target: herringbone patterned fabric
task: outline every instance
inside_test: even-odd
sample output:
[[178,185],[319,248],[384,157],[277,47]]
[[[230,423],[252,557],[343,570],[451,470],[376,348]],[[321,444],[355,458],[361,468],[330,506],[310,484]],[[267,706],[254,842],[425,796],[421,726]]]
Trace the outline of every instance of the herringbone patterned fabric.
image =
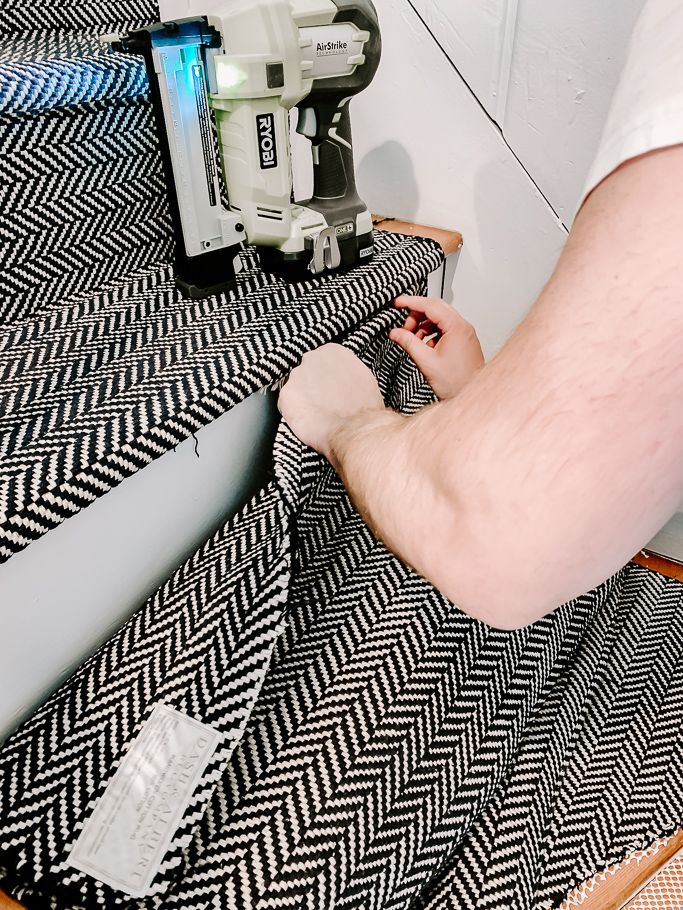
[[[429,910],[518,907],[541,909],[558,906],[570,890],[607,867],[679,828],[683,817],[683,658],[683,585],[636,566],[627,567],[607,603],[582,632],[571,662],[553,669],[514,761],[487,809],[470,832],[429,901]],[[573,637],[579,630],[568,628]]]
[[89,110],[78,106],[56,113],[48,112],[25,119],[0,121],[0,198],[5,216],[0,232],[0,328],[36,316],[52,307],[88,305],[80,299],[106,286],[119,286],[121,277],[170,260],[172,251],[170,223],[151,108],[144,102],[116,102]]
[[147,80],[141,60],[103,47],[92,32],[42,31],[40,22],[34,30],[0,38],[0,202],[5,215],[0,233],[0,325],[29,317],[80,295],[88,295],[127,274],[169,260],[172,252],[171,233],[157,138],[147,92]]
[[20,32],[68,30],[92,30],[104,33],[125,30],[147,23],[157,21],[159,16],[158,3],[153,0],[88,0],[84,2],[39,0],[35,2],[19,1],[3,3],[0,9],[0,34],[15,35]]
[[[148,84],[142,59],[113,51],[94,36],[81,32],[42,32],[38,31],[5,38],[0,42],[0,116],[5,120],[16,120],[50,111],[56,113],[80,106],[146,99]],[[116,143],[116,131],[112,130],[111,140]]]
[[[600,588],[526,630],[498,633],[465,616],[378,544],[351,505],[334,472],[282,429],[276,447],[274,480],[264,493],[210,543],[130,623],[145,636],[123,630],[10,741],[5,751],[2,828],[7,883],[16,895],[56,909],[107,907],[266,910],[293,907],[309,910],[367,910],[554,907],[577,884],[606,864],[678,827],[683,813],[683,647],[683,586],[632,565]],[[212,765],[211,783],[201,788],[148,899],[134,902],[64,866],[65,855],[96,795],[105,784],[140,720],[159,698],[219,725],[236,724],[230,681],[244,671],[239,656],[247,653],[268,672],[238,745]],[[394,314],[385,309],[346,341],[378,374],[389,404],[409,412],[429,401],[429,391],[385,336]],[[240,615],[243,649],[235,649],[213,617],[232,609]],[[284,634],[252,650],[256,628],[279,629],[287,589]],[[224,551],[229,585],[211,582],[211,552]],[[187,609],[197,612],[189,645],[179,632]],[[193,591],[192,606],[172,597],[180,588]],[[93,684],[121,667],[109,690]],[[189,653],[194,676],[177,660]],[[165,660],[153,661],[161,641]],[[292,571],[286,560],[292,540]]]
[[[193,557],[11,738],[0,755],[0,872],[5,886],[34,909],[91,910],[130,906],[134,910],[534,910],[554,906],[580,881],[680,826],[683,819],[683,642],[683,587],[632,565],[598,589],[523,632],[497,633],[465,616],[376,542],[329,467],[281,429],[271,484]],[[0,12],[0,171],[2,290],[0,311],[0,559],[7,558],[251,393],[282,378],[307,350],[340,336],[376,371],[390,405],[409,412],[431,399],[415,371],[385,339],[396,313],[386,307],[392,297],[417,286],[442,259],[435,244],[380,235],[377,260],[346,276],[291,287],[264,277],[247,252],[237,294],[192,303],[178,298],[168,267],[171,244],[157,145],[140,64],[101,48],[95,35],[157,18],[155,4],[126,0],[107,4],[7,4]],[[171,705],[220,729],[227,739],[206,770],[146,900],[135,902],[65,865],[84,821],[146,718],[158,702]]]
[[141,60],[113,52],[99,43],[98,36],[117,31],[121,32],[158,19],[158,4],[147,0],[126,0],[108,3],[5,3],[0,10],[0,205],[4,214],[0,237],[0,324],[37,312],[47,305],[96,288],[130,270],[169,259],[171,248],[169,222],[154,127],[147,97],[147,80]]
[[379,234],[376,259],[355,271],[353,282],[343,275],[290,286],[259,271],[252,253],[246,251],[238,292],[197,302],[183,300],[175,290],[168,265],[149,268],[112,283],[104,293],[49,306],[43,314],[0,327],[0,558],[4,560],[252,393],[275,383],[297,364],[303,354],[349,330],[386,305],[391,298],[420,283],[444,258],[439,246],[430,242]]

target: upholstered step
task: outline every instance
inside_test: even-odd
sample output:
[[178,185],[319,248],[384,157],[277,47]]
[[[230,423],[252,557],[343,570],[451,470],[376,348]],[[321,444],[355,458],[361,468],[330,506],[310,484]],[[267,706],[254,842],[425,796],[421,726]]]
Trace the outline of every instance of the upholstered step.
[[0,324],[31,316],[75,294],[90,293],[131,272],[169,259],[173,248],[152,110],[147,97],[147,77],[139,59],[116,53],[100,43],[96,32],[35,32],[0,38],[0,205],[4,214],[0,228]]
[[158,19],[158,3],[154,0],[59,0],[15,0],[0,5],[0,34],[13,36],[23,32],[88,29],[107,32],[128,29]]

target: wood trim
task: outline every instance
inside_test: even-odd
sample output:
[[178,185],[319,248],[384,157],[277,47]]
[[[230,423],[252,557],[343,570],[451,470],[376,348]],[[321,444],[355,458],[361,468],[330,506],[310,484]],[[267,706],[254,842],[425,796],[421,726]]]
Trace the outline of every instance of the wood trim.
[[621,865],[613,867],[605,873],[605,878],[594,882],[588,891],[579,900],[578,895],[585,886],[575,892],[576,900],[571,897],[562,904],[562,910],[577,908],[581,910],[628,910],[628,905],[643,889],[653,877],[683,849],[683,828],[662,845],[656,853],[649,855],[645,853],[636,854]]
[[439,228],[414,224],[404,221],[379,215],[373,215],[373,226],[377,230],[403,234],[411,236],[423,237],[434,240],[441,245],[445,256],[451,255],[458,251],[463,245],[463,238],[461,232]]
[[678,581],[683,582],[683,565],[671,561],[653,553],[643,550],[632,560],[635,563],[667,577]]

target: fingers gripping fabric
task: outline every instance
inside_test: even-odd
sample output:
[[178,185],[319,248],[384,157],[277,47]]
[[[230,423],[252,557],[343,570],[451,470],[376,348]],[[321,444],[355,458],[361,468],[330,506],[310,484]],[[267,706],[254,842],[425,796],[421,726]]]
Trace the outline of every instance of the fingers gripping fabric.
[[[556,906],[572,887],[610,862],[679,826],[682,813],[683,587],[633,565],[598,589],[527,629],[511,633],[493,631],[461,613],[384,549],[365,527],[331,469],[282,428],[276,446],[273,483],[200,552],[8,743],[3,755],[0,841],[6,885],[30,907],[79,908],[107,907],[266,910],[289,907],[317,910],[540,908]],[[85,814],[154,701],[161,698],[242,737],[218,757],[186,817],[148,899],[134,902],[63,865]],[[431,401],[429,391],[402,355],[384,339],[395,315],[385,309],[346,340],[378,376],[388,402],[409,412]],[[250,655],[256,682],[236,692],[229,684],[245,672],[239,655]]]

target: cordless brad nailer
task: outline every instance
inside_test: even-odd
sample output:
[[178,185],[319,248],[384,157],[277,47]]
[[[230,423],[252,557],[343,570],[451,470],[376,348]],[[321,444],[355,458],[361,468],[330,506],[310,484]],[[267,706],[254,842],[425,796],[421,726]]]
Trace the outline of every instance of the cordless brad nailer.
[[[234,282],[240,245],[245,240],[258,248],[261,264],[267,270],[297,279],[353,266],[370,259],[373,253],[372,219],[355,186],[349,101],[371,83],[380,61],[381,41],[377,16],[372,0],[160,0],[161,23],[130,33],[115,44],[122,50],[143,54],[147,66],[176,238],[176,279],[184,293],[197,298],[230,287]],[[298,132],[311,139],[315,192],[310,200],[294,203],[289,113],[298,107]],[[220,155],[227,200],[223,200],[217,163]]]

